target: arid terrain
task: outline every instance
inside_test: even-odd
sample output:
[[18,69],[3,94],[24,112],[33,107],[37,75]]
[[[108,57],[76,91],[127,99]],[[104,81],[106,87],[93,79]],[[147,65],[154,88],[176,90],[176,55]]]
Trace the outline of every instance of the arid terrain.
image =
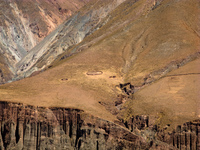
[[0,13],[0,59],[1,57],[0,63],[1,75],[4,76],[0,78],[0,82],[4,83],[12,79],[15,75],[16,64],[35,46],[65,20],[71,16],[75,12],[87,3],[90,0],[73,0],[73,2],[61,0],[19,0],[0,0],[0,8],[1,6]]
[[[99,150],[110,149],[175,149],[200,150],[200,65],[200,0],[98,0],[84,1],[78,0],[71,3],[62,0],[44,1],[44,5],[41,1],[33,1],[39,10],[40,18],[35,10],[31,13],[32,7],[22,7],[30,1],[23,1],[21,6],[17,5],[18,1],[8,4],[4,0],[2,3],[9,5],[10,9],[19,10],[17,14],[26,14],[27,18],[32,18],[39,28],[38,33],[33,32],[30,24],[26,29],[15,23],[16,27],[26,34],[30,33],[29,38],[22,37],[21,47],[26,51],[15,61],[8,61],[14,54],[7,50],[19,44],[9,36],[1,37],[1,42],[8,41],[9,45],[2,44],[0,62],[0,72],[3,85],[0,86],[0,120],[1,126],[0,143],[1,149],[95,149]],[[7,33],[11,27],[2,25],[0,28],[6,28]],[[51,19],[45,11],[54,14]],[[6,23],[6,18],[1,18],[1,22]],[[52,18],[57,19],[57,24],[52,22]],[[21,53],[19,46],[14,48]],[[21,17],[22,24],[26,17]],[[23,43],[29,42],[27,48]],[[31,46],[31,36],[34,41]],[[11,16],[16,14],[7,12]],[[41,16],[44,23],[40,22]],[[0,30],[2,35],[4,31]]]

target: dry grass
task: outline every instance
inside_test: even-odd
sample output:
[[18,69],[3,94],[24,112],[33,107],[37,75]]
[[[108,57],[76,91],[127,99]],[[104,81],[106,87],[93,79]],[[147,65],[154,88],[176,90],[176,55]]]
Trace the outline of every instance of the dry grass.
[[173,127],[178,124],[181,124],[187,121],[190,121],[194,119],[200,118],[200,104],[199,99],[200,95],[199,91],[200,87],[199,82],[200,84],[200,72],[199,67],[200,59],[198,59],[170,73],[165,77],[135,94],[135,98],[130,106],[136,114],[145,114],[157,116],[160,114],[164,114],[160,119],[159,123],[162,125],[166,125],[168,123],[172,123]]
[[[90,51],[84,52],[80,55],[78,55],[72,59],[68,60],[67,62],[36,76],[2,86],[0,92],[0,99],[3,100],[18,102],[22,102],[31,105],[35,105],[51,107],[56,107],[54,106],[63,107],[72,107],[82,109],[89,113],[93,114],[102,118],[105,118],[109,120],[113,120],[114,118],[103,106],[98,103],[100,101],[109,101],[113,99],[115,95],[112,90],[116,84],[120,84],[121,80],[120,76],[116,73],[114,68],[107,67],[111,65],[103,66],[99,66],[99,63],[102,63],[89,58],[95,57],[96,53],[92,54],[92,50]],[[94,76],[88,76],[86,73],[89,71],[101,71],[104,73],[102,75]],[[108,77],[113,75],[117,75],[117,79],[111,79]],[[63,79],[69,79],[67,80],[61,80]]]

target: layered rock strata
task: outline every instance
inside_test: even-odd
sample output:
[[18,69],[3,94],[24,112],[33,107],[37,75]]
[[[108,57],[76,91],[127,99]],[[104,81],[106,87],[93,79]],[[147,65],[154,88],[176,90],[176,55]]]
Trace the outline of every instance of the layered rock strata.
[[[68,18],[76,11],[88,2],[90,0],[76,0],[72,2],[67,0],[66,1],[60,0],[42,0],[38,1],[26,0],[17,1],[19,0],[0,0],[0,53],[4,58],[4,62],[0,62],[0,64],[6,64],[6,68],[14,75],[16,70],[16,63],[20,61],[27,53],[30,50],[40,42],[45,37],[51,32],[66,19]],[[0,66],[3,71],[4,73],[4,68]]]
[[182,150],[182,149],[193,150],[199,150],[200,148],[200,120],[196,120],[184,123],[185,124],[179,125],[175,129],[171,131],[167,131],[167,130],[170,126],[170,124],[167,124],[165,128],[160,128],[159,125],[155,125],[155,120],[148,116],[134,116],[127,121],[123,121],[125,127],[135,134],[139,134],[143,135],[143,138],[150,140],[152,145],[156,144],[154,143],[153,143],[155,139],[163,142],[174,147],[175,148]]
[[88,149],[95,149],[99,150],[104,149],[169,149],[185,149],[196,150],[200,149],[200,121],[196,120],[191,122],[187,122],[182,125],[177,126],[177,128],[171,132],[165,130],[170,126],[169,124],[164,128],[159,128],[159,126],[155,125],[155,120],[149,116],[141,115],[143,116],[135,116],[126,121],[115,123],[98,118],[85,113],[82,110],[69,108],[50,108],[30,106],[17,103],[0,102],[0,123],[1,127],[0,134],[0,149],[27,149],[31,150],[40,149]]
[[83,113],[83,111],[77,109],[55,108],[48,108],[28,106],[20,104],[12,103],[0,102],[0,122],[1,126],[0,135],[0,145],[1,149],[30,149],[28,150],[43,149],[98,149],[145,149],[150,146],[144,139],[130,132],[124,128],[111,122],[94,117]]

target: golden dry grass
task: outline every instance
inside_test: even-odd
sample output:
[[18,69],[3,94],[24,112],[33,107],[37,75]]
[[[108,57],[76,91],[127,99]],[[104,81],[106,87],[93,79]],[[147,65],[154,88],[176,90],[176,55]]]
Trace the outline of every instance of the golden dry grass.
[[141,90],[135,94],[135,98],[132,103],[133,104],[128,106],[133,110],[133,114],[144,114],[156,116],[159,116],[160,113],[162,116],[157,123],[159,123],[162,125],[171,124],[172,122],[173,127],[178,124],[181,124],[187,121],[190,121],[194,119],[200,118],[200,100],[199,102],[200,95],[199,91],[200,87],[199,82],[200,84],[200,70],[199,66],[200,62],[200,58],[178,69],[173,71],[158,81],[147,87]]
[[[98,103],[100,101],[109,101],[113,99],[114,95],[112,88],[117,84],[122,83],[120,76],[116,73],[114,68],[103,67],[99,67],[98,62],[91,61],[90,57],[95,57],[96,53],[93,56],[92,52],[88,51],[81,54],[83,55],[78,55],[65,63],[58,66],[52,69],[46,71],[38,75],[15,82],[1,86],[0,95],[0,99],[5,101],[11,101],[25,103],[31,105],[36,105],[50,107],[70,107],[82,109],[89,113],[93,114],[102,118],[105,118],[109,120],[113,120],[114,118],[103,106]],[[87,73],[89,71],[101,71],[104,73],[102,75],[92,76],[88,76]],[[113,75],[117,75],[117,79],[111,79],[108,77]]]

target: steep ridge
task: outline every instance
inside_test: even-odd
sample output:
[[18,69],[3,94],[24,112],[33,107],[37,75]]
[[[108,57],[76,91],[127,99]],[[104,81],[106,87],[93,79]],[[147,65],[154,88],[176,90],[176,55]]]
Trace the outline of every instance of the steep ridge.
[[109,13],[124,1],[125,0],[111,0],[107,1],[94,1],[86,6],[74,15],[68,20],[60,26],[40,43],[29,52],[17,65],[18,70],[17,73],[18,78],[30,76],[34,71],[37,71],[43,69],[47,66],[51,64],[57,57],[59,55],[66,51],[71,47],[81,42],[87,35],[91,34],[95,31],[108,22],[103,19],[109,14]]
[[[200,45],[199,32],[199,6],[200,4],[198,0],[184,1],[175,1],[171,0],[155,1],[144,0],[136,1],[126,0],[111,11],[103,18],[98,20],[95,25],[101,25],[93,31],[89,26],[88,35],[79,41],[79,36],[75,36],[77,32],[72,32],[72,38],[68,34],[68,32],[61,33],[62,29],[71,23],[74,17],[80,18],[86,14],[91,5],[82,9],[86,13],[73,15],[70,21],[63,24],[50,36],[39,45],[44,52],[38,51],[38,56],[34,62],[30,53],[28,61],[24,60],[18,64],[22,72],[22,76],[28,76],[37,70],[48,69],[40,74],[25,79],[1,86],[0,87],[0,100],[37,106],[74,108],[81,110],[98,118],[102,118],[111,122],[116,122],[130,130],[133,134],[143,138],[145,142],[140,144],[151,146],[140,148],[142,149],[149,148],[156,149],[156,146],[165,146],[160,149],[183,149],[181,148],[195,149],[199,149],[199,84],[199,49]],[[67,47],[65,52],[58,57],[55,50],[60,43]],[[70,47],[64,39],[76,39],[77,42],[71,42]],[[55,57],[48,63],[46,61],[55,51]],[[66,37],[59,41],[56,36],[66,34]],[[100,8],[104,10],[104,5],[96,5],[91,3],[96,8]],[[125,149],[134,148],[135,142],[134,145],[125,147]],[[105,5],[111,4],[107,1]],[[78,31],[73,28],[71,31]],[[100,145],[98,142],[94,146]],[[120,145],[118,141],[115,145]],[[47,46],[50,42],[51,47]],[[56,60],[51,64],[52,60]]]
[[[90,0],[76,0],[72,2],[68,1],[58,0],[52,1],[54,0],[43,0],[39,1],[25,0],[17,1],[19,0],[1,0],[0,3],[0,51],[1,55],[6,59],[2,62],[5,64],[4,68],[0,68],[5,72],[3,76],[7,76],[10,78],[6,73],[5,68],[11,72],[10,74],[15,74],[15,64],[23,58],[26,54],[26,53],[51,32],[66,19],[68,18],[76,11],[88,2]],[[5,79],[7,82],[7,77]]]

